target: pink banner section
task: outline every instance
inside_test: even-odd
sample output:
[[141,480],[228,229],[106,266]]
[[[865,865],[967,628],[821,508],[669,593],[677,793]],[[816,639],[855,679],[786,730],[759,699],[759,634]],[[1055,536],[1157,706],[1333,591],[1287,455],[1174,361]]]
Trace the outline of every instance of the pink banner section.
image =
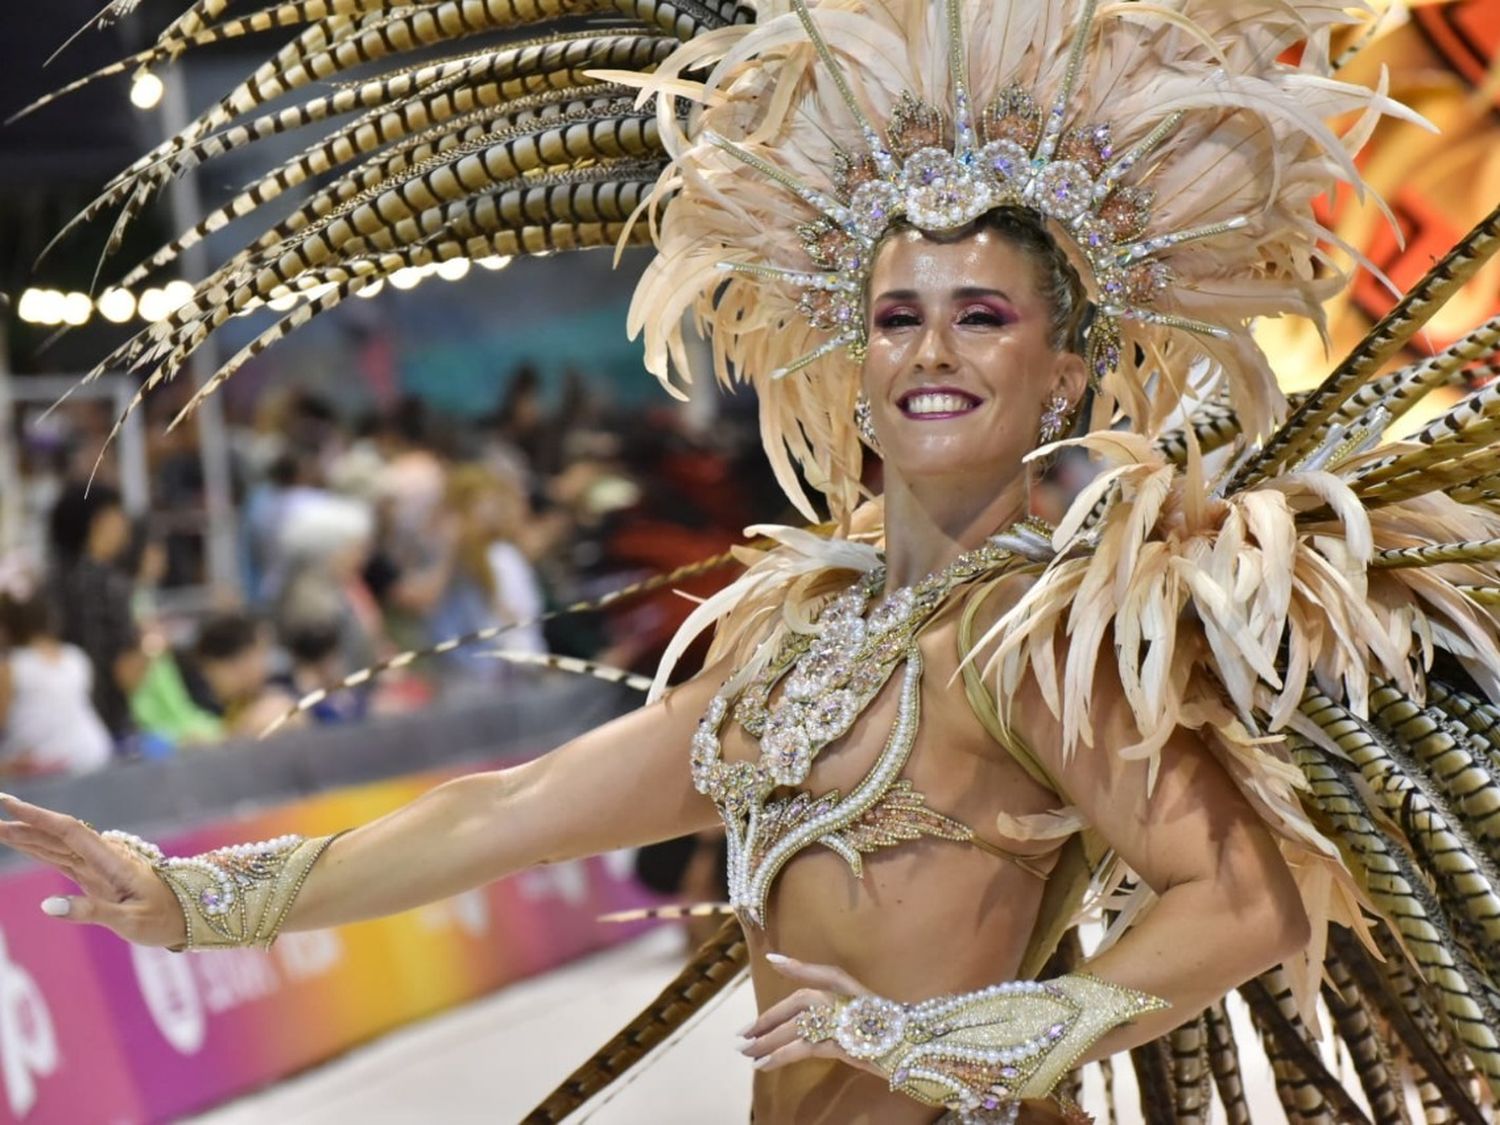
[[[633,881],[624,856],[541,868],[405,915],[328,931],[284,935],[271,951],[243,950],[186,955],[128,946],[102,930],[56,922],[39,913],[41,898],[71,889],[64,879],[34,868],[0,879],[0,1123],[132,1125],[169,1120],[214,1105],[330,1057],[395,1026],[446,1008],[631,935],[636,928],[599,923],[599,914],[655,901]],[[194,854],[231,842],[266,839],[292,831],[311,836],[362,823],[402,804],[449,775],[424,775],[340,791],[161,842],[169,854]]]

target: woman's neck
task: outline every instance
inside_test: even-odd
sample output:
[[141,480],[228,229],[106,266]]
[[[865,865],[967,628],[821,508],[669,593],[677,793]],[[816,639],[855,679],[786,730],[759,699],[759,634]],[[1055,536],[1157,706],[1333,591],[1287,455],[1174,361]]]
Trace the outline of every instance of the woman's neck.
[[1000,529],[1025,517],[1029,511],[1029,487],[1024,471],[992,488],[977,487],[972,481],[962,486],[913,487],[893,473],[887,476],[885,494],[886,585],[888,591],[913,584],[948,565],[961,554],[975,548]]

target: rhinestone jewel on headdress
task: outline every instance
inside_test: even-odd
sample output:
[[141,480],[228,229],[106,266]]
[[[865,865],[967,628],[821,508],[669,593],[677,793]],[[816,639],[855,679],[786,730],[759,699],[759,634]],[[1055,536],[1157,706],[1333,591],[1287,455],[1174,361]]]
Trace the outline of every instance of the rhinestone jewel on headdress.
[[799,270],[752,262],[723,262],[721,269],[798,289],[798,308],[814,327],[832,334],[829,340],[771,375],[779,379],[845,347],[858,359],[865,346],[863,296],[878,240],[894,221],[903,218],[925,231],[956,230],[1000,205],[1030,208],[1063,226],[1090,265],[1097,290],[1097,313],[1088,336],[1089,368],[1097,379],[1119,364],[1120,320],[1133,319],[1223,338],[1225,329],[1151,307],[1172,287],[1172,273],[1156,255],[1186,242],[1213,237],[1247,225],[1243,215],[1205,226],[1145,237],[1151,216],[1151,193],[1122,182],[1140,160],[1167,137],[1182,118],[1181,112],[1170,114],[1145,137],[1122,153],[1114,152],[1108,125],[1067,125],[1068,104],[1077,81],[1097,1],[1085,4],[1060,91],[1044,114],[1031,92],[1011,85],[974,119],[966,78],[958,0],[947,0],[953,111],[951,116],[908,93],[900,97],[882,138],[856,99],[804,0],[793,0],[793,7],[864,137],[868,153],[840,155],[833,195],[810,187],[737,144],[710,131],[704,139],[786,188],[819,212],[819,218],[801,229],[802,243],[818,270]]

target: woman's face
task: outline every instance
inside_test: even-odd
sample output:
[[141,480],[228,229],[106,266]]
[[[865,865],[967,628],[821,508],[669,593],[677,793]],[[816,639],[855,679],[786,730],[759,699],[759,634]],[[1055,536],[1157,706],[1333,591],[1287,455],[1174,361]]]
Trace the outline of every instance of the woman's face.
[[990,481],[1017,473],[1021,459],[1037,445],[1041,416],[1052,396],[1060,393],[1075,403],[1084,389],[1085,371],[1081,357],[1051,348],[1050,307],[1036,290],[1034,261],[997,232],[982,229],[958,241],[932,241],[916,231],[902,231],[884,242],[870,281],[868,350],[862,371],[862,387],[871,402],[872,419],[886,466],[908,480],[962,474]]

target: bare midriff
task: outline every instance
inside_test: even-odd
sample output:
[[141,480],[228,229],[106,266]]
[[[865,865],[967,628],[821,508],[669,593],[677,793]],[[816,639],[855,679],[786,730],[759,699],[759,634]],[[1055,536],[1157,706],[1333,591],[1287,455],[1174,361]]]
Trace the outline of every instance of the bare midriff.
[[[865,855],[862,878],[839,856],[821,845],[805,849],[790,860],[771,886],[764,930],[747,924],[757,1010],[763,1011],[800,987],[765,962],[764,953],[777,952],[809,964],[838,966],[875,993],[904,1002],[969,991],[1016,977],[1036,920],[1045,881],[1032,871],[972,844],[927,837]],[[1048,846],[1004,839],[994,826],[997,812],[1020,816],[1057,808],[1058,798],[1031,778],[980,726],[957,683],[949,683],[957,667],[953,614],[947,611],[920,636],[925,666],[917,740],[903,773],[933,808],[969,826],[980,837],[1007,850],[1045,853],[1035,861],[1044,871],[1051,858]],[[840,1062],[813,1060],[755,1075],[755,1125],[810,1125],[814,1123],[922,1125],[938,1120],[944,1112],[889,1090],[885,1079]],[[898,671],[843,738],[825,748],[814,762],[804,788],[817,795],[834,788],[847,793],[869,773],[896,718]],[[760,748],[737,724],[726,724],[722,742],[724,760],[754,759]],[[1053,1117],[1022,1115],[1040,1123]]]

